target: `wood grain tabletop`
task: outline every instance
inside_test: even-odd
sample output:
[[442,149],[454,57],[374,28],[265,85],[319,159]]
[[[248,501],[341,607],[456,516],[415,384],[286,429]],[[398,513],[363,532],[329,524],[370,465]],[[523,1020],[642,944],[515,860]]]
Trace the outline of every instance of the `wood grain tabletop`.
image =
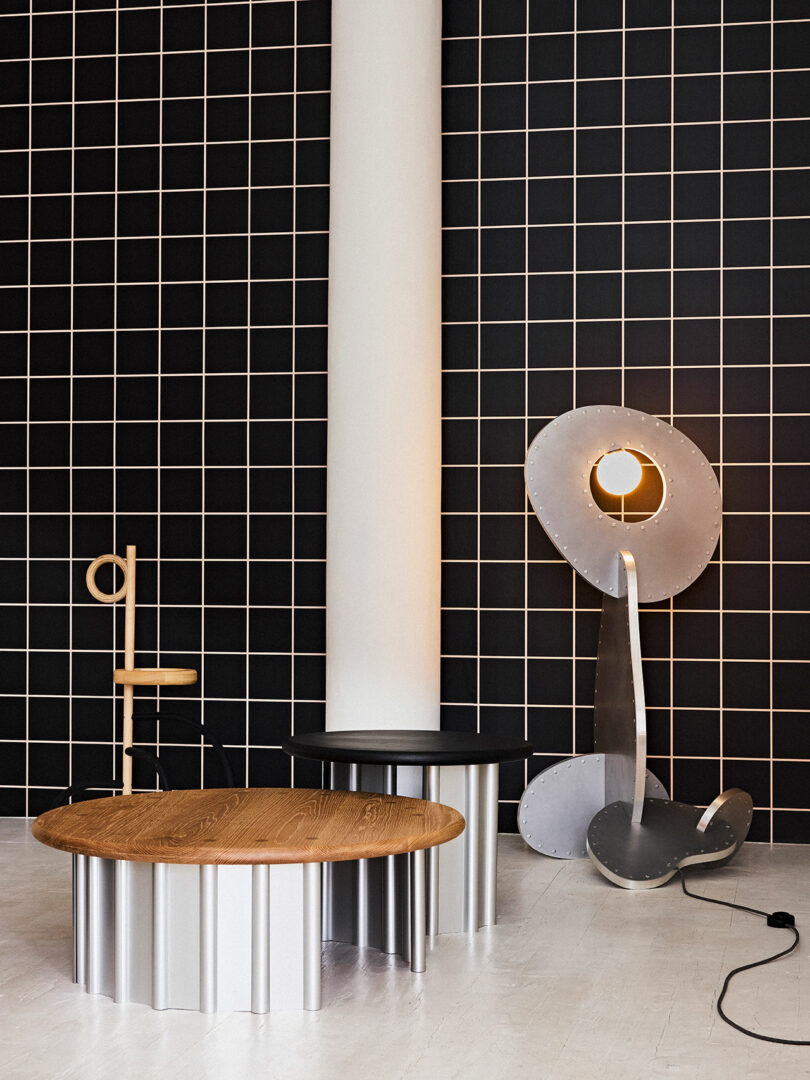
[[267,788],[160,791],[83,801],[46,812],[35,820],[31,830],[36,839],[49,846],[74,853],[128,861],[198,864],[273,864],[352,860],[413,851],[441,844],[460,834],[466,825],[461,814],[446,805],[419,799],[362,792]]

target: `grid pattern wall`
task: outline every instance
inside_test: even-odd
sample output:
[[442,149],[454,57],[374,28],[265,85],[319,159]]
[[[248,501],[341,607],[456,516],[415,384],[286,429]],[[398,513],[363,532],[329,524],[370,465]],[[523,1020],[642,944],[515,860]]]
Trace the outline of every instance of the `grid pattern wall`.
[[515,828],[515,806],[528,777],[562,757],[592,751],[594,671],[601,595],[576,577],[546,538],[525,499],[522,466],[528,442],[551,417],[587,403],[623,404],[666,418],[697,443],[717,469],[725,499],[721,542],[702,578],[671,601],[644,607],[641,616],[651,766],[675,798],[704,806],[727,786],[748,789],[757,808],[751,839],[810,842],[810,614],[810,579],[807,568],[808,457],[810,124],[810,7],[801,0],[444,0],[444,713],[447,726],[529,737],[536,751],[527,768],[503,767],[501,828]]
[[[282,736],[323,727],[326,344],[330,10],[326,0],[185,3],[151,0],[4,0],[0,22],[0,468],[0,710],[0,814],[36,814],[53,803],[57,789],[121,775],[114,735],[121,716],[110,679],[123,644],[123,611],[93,601],[83,581],[87,564],[99,554],[138,548],[137,664],[196,667],[199,685],[162,693],[161,708],[203,721],[229,747],[237,783],[289,785],[292,766],[278,747]],[[159,752],[175,787],[218,783],[218,767],[170,723],[136,725],[136,741]],[[154,691],[136,692],[136,713],[155,711]],[[136,760],[135,786],[155,787],[154,773]],[[308,779],[302,762],[294,779]]]

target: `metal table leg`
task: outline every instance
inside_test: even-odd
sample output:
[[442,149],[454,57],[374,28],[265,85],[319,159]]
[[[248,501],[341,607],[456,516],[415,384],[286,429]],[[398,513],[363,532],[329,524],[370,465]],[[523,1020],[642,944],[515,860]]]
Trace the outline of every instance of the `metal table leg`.
[[[367,947],[369,943],[369,923],[370,919],[369,902],[369,874],[368,859],[357,859],[356,864],[356,944],[360,947]],[[352,763],[349,768],[349,791],[360,791],[360,766]]]
[[87,856],[79,854],[73,854],[73,897],[74,967],[73,982],[84,986],[86,979],[87,919]]
[[303,863],[304,887],[304,964],[303,993],[305,1010],[317,1011],[321,1006],[321,862]]
[[495,925],[497,916],[497,841],[498,833],[498,798],[499,764],[488,764],[483,767],[483,787],[482,794],[483,810],[482,833],[482,865],[483,883],[482,908],[480,914],[481,926]]
[[252,927],[251,1012],[263,1014],[269,1010],[269,865],[253,865],[252,870],[252,906],[251,915]]
[[410,853],[410,936],[411,940],[410,955],[410,967],[413,972],[423,972],[426,967],[426,920],[425,897],[425,850],[421,849]]
[[217,1008],[217,865],[200,865],[200,1011],[206,1013],[216,1012]]
[[129,960],[130,938],[129,929],[130,907],[130,863],[123,860],[116,860],[114,864],[114,1002],[119,1003],[126,1002],[129,997]]
[[400,873],[403,880],[400,895],[403,908],[401,916],[403,930],[401,955],[404,961],[410,964],[412,959],[412,912],[413,908],[412,887],[412,862],[409,854],[397,856],[400,860]]
[[[439,901],[439,849],[437,845],[427,850],[427,933],[431,941],[438,933]],[[423,797],[429,801],[440,802],[440,766],[434,765],[423,767]]]
[[[383,951],[390,954],[397,952],[398,907],[397,902],[397,855],[385,856],[384,875],[384,912]],[[389,765],[384,767],[384,794],[396,795],[397,791],[396,772],[396,766]]]
[[164,1010],[168,1008],[168,982],[169,968],[168,945],[168,863],[154,863],[152,869],[152,1008],[156,1010]]
[[465,840],[464,879],[464,916],[465,930],[469,933],[476,933],[480,924],[479,915],[479,814],[480,792],[480,765],[466,765],[465,769],[466,779],[466,801],[465,809],[466,827],[463,835]]
[[[330,861],[322,865],[322,940],[332,940],[334,934],[333,925],[333,865]],[[335,764],[324,762],[322,768],[322,782],[325,789],[335,790]]]
[[100,857],[87,856],[87,910],[88,914],[87,931],[86,989],[89,994],[101,994],[103,990],[103,974],[105,939],[105,917],[102,874],[103,870],[103,861]]

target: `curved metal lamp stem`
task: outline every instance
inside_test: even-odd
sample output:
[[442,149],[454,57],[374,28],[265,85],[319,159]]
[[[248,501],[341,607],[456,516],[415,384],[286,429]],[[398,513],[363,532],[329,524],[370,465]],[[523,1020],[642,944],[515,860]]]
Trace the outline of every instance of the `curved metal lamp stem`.
[[647,741],[645,699],[643,682],[639,627],[637,575],[635,561],[630,551],[618,551],[618,597],[604,595],[597,658],[594,704],[595,710],[595,752],[605,756],[605,804],[619,801],[632,805],[631,821],[635,824],[641,822],[645,793]]

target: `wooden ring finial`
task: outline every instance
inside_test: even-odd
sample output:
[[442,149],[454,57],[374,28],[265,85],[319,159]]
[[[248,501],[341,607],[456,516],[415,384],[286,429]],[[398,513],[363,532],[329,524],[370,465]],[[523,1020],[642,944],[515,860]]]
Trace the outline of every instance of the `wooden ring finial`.
[[[89,566],[86,573],[86,583],[89,591],[94,598],[104,603],[115,603],[126,595],[127,589],[127,561],[115,554],[105,554],[95,559]],[[107,563],[113,563],[121,569],[124,575],[124,580],[121,586],[116,592],[109,594],[103,592],[95,585],[95,576],[99,567]]]

